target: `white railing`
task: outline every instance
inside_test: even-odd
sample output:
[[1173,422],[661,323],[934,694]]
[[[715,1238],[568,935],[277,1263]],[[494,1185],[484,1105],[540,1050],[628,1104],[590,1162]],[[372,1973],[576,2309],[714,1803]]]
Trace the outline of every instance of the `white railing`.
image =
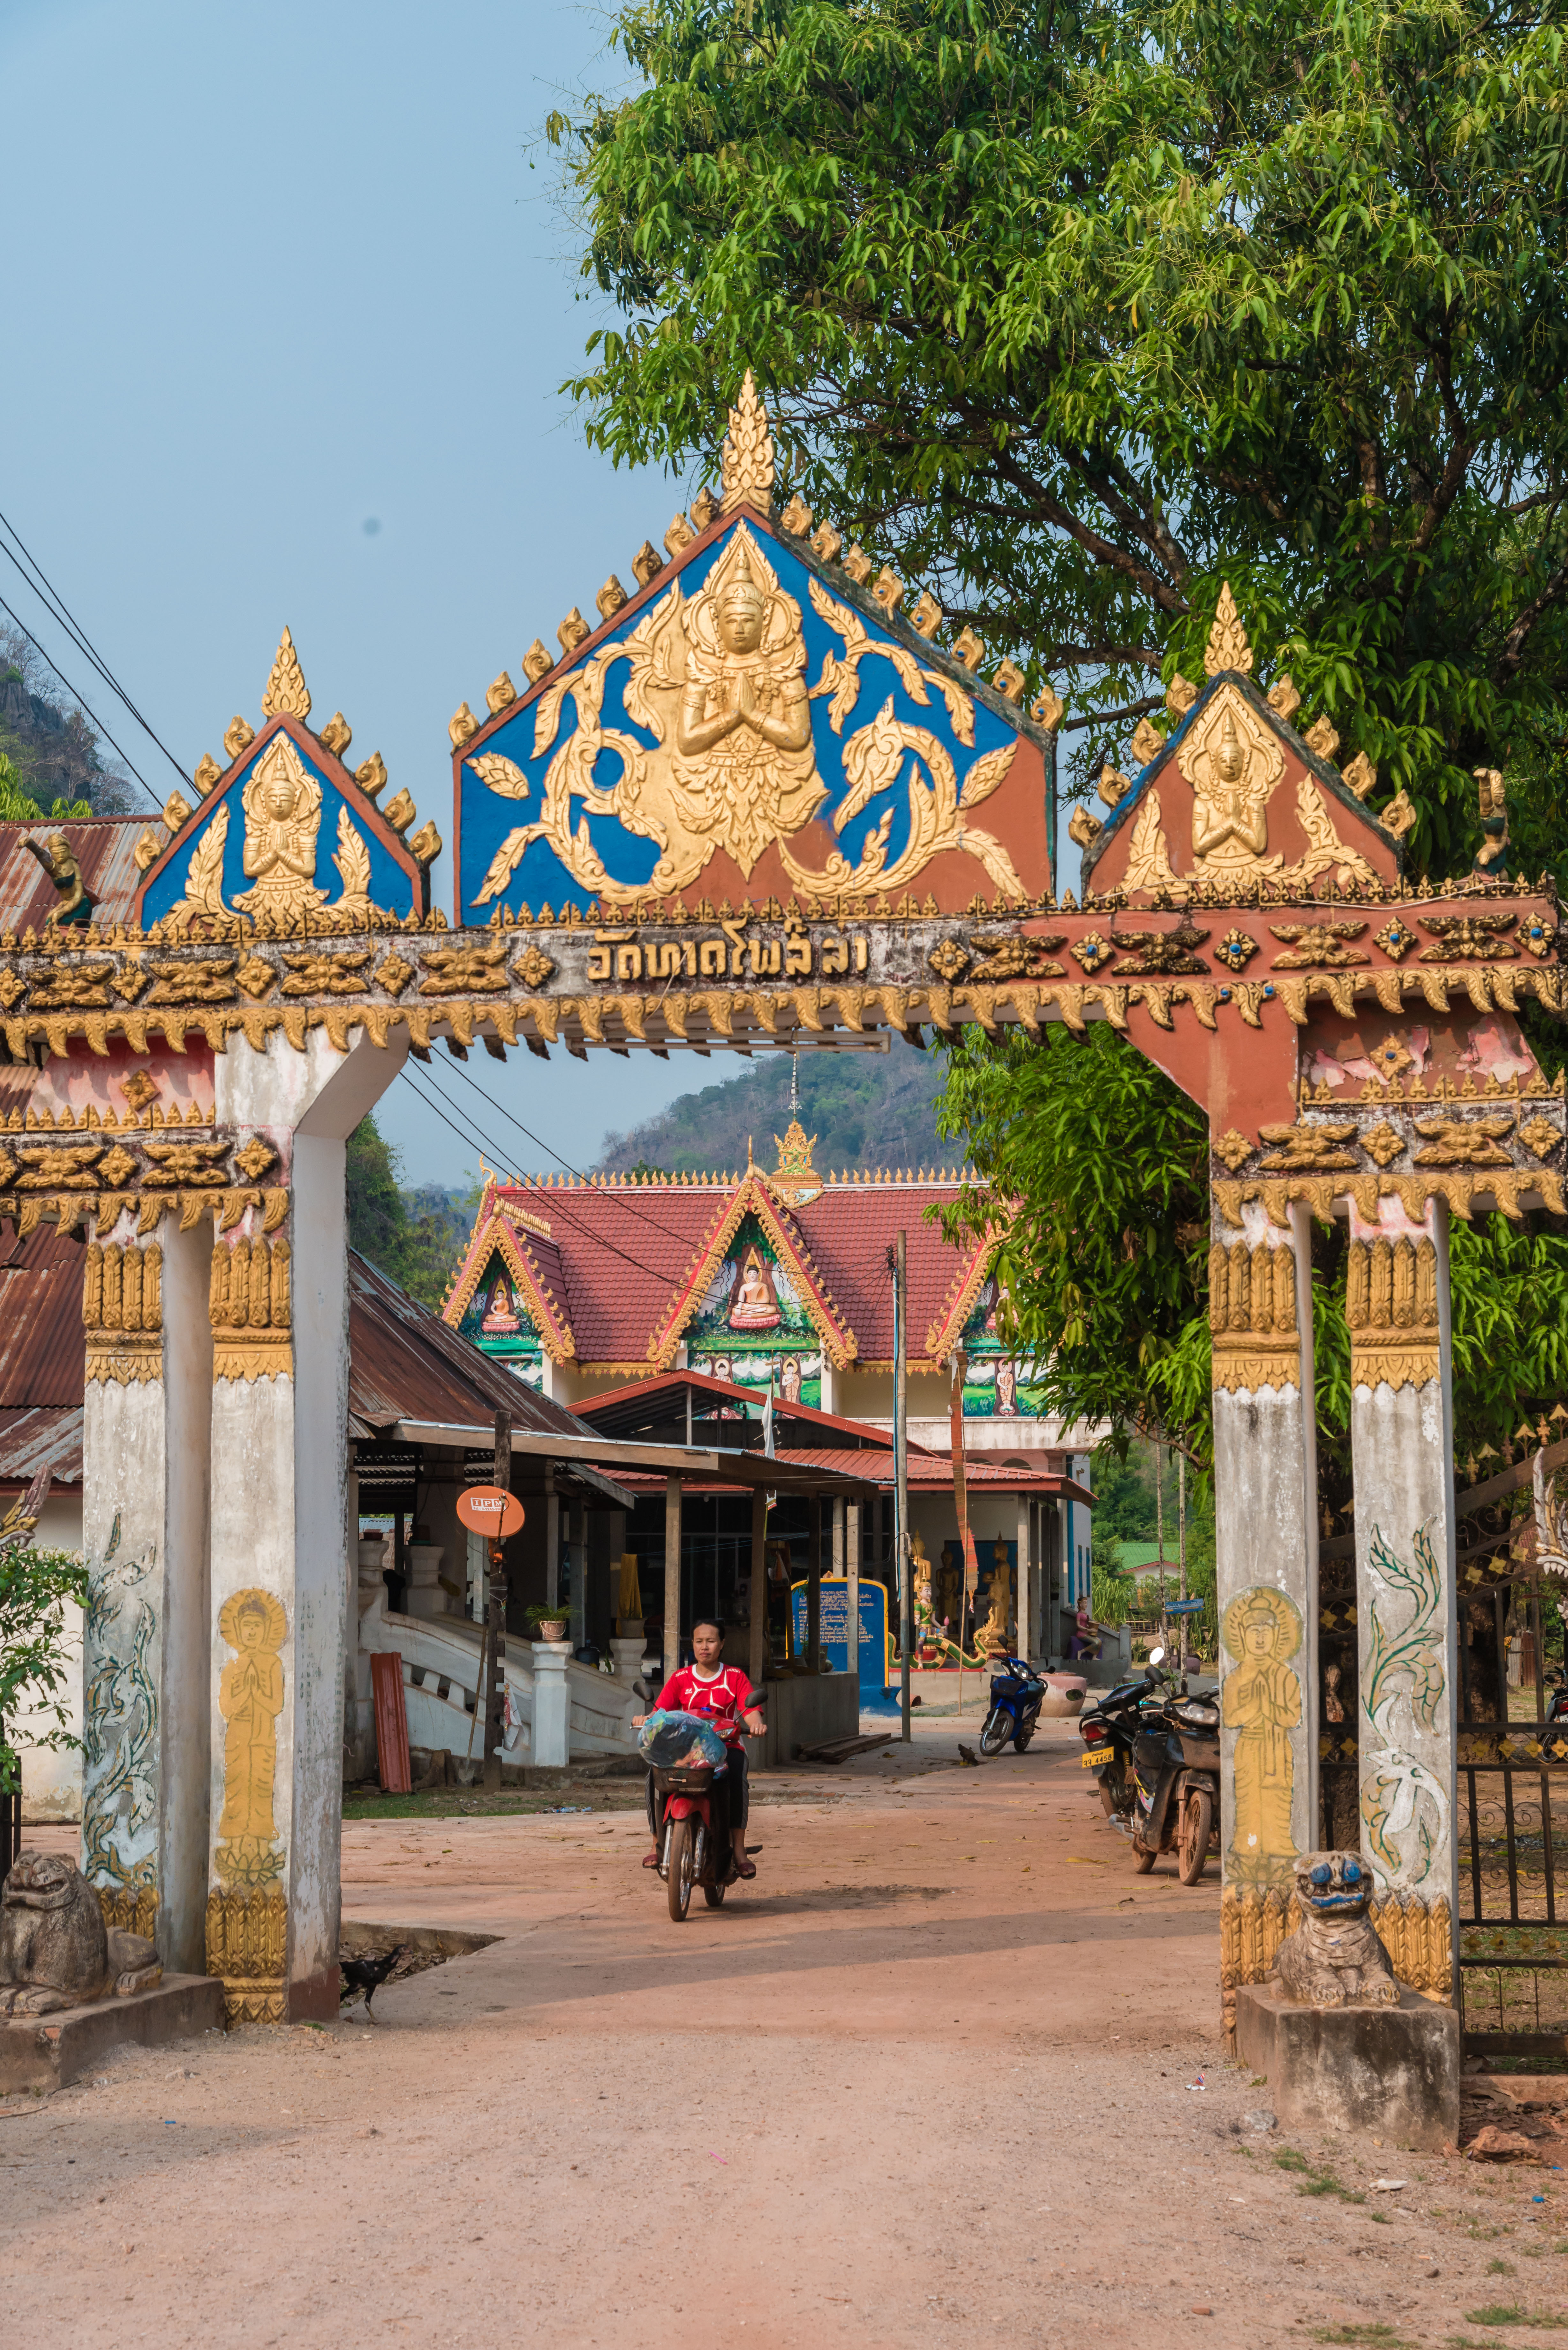
[[[415,1618],[388,1610],[384,1591],[376,1595],[359,1617],[359,1645],[364,1651],[401,1656],[410,1745],[482,1759],[484,1731],[473,1714],[480,1674],[481,1627],[462,1617]],[[569,1759],[635,1752],[629,1718],[644,1706],[628,1683],[569,1658],[566,1661]],[[514,1721],[504,1756],[517,1764],[534,1761],[535,1675],[533,1644],[513,1636],[502,1664]]]

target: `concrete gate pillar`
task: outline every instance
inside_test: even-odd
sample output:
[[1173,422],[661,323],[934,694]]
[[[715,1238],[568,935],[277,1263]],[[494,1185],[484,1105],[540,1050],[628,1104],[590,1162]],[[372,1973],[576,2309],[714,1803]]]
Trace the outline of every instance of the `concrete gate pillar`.
[[185,1231],[155,1203],[150,1217],[129,1206],[84,1251],[83,1316],[87,1330],[87,1380],[84,1402],[84,1551],[91,1584],[84,1636],[84,1780],[81,1863],[114,1924],[152,1936],[170,1971],[202,1972],[206,1858],[209,1398],[213,1351],[206,1311],[211,1217]]
[[1397,1194],[1376,1201],[1377,1217],[1368,1222],[1351,1202],[1346,1305],[1350,1330],[1359,1679],[1358,1732],[1362,1852],[1376,1883],[1375,1918],[1399,1979],[1437,1998],[1457,1998],[1453,1929],[1458,1895],[1455,1826],[1457,1676],[1448,1205],[1428,1197],[1417,1221]]
[[1264,1979],[1284,1932],[1294,1858],[1316,1843],[1317,1794],[1314,1721],[1317,1570],[1310,1256],[1304,1209],[1294,1207],[1282,1228],[1256,1200],[1240,1207],[1241,1223],[1230,1225],[1216,1202],[1211,1228],[1210,1276],[1222,1763],[1221,1986],[1225,2033],[1234,2039],[1237,1986]]
[[232,1035],[216,1067],[216,1118],[275,1156],[265,1191],[244,1196],[214,1243],[210,1278],[212,1498],[209,1692],[211,1733],[210,1845],[205,1916],[207,1971],[223,1976],[230,2021],[292,2021],[337,2015],[346,1581],[357,1574],[347,1543],[348,1323],[345,1140],[396,1074],[403,1054],[362,1039],[345,1053],[314,1028],[299,1051],[275,1033],[262,1050]]

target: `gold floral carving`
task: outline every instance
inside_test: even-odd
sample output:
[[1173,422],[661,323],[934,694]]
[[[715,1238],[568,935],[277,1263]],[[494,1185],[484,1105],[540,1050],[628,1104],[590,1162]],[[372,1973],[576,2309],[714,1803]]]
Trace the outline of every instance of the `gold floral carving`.
[[224,748],[232,761],[238,759],[254,739],[254,731],[241,715],[236,714],[231,721],[223,739]]
[[286,2020],[286,1901],[281,1891],[213,1891],[209,1895],[205,1915],[206,1972],[223,1981],[225,2023],[281,2023]]
[[1230,1392],[1301,1385],[1300,1352],[1294,1256],[1292,1248],[1216,1241],[1210,1250],[1210,1306],[1213,1387]]
[[156,1243],[144,1247],[92,1242],[84,1250],[82,1316],[87,1334],[86,1377],[89,1382],[139,1384],[161,1378],[161,1248]]
[[757,390],[752,370],[746,369],[737,404],[729,412],[729,430],[722,452],[722,511],[728,514],[744,503],[766,513],[771,504],[775,472],[774,452],[765,410]]
[[1544,1118],[1538,1117],[1519,1128],[1519,1139],[1533,1157],[1543,1159],[1563,1142],[1563,1133]]
[[[95,1886],[106,1928],[131,1932],[150,1939],[154,1937],[159,1904],[156,1883],[140,1877],[119,1886]],[[141,1866],[151,1867],[151,1861]]]
[[1271,925],[1275,938],[1286,943],[1291,951],[1275,958],[1275,969],[1293,969],[1315,966],[1335,968],[1366,964],[1368,956],[1346,942],[1358,937],[1367,927],[1365,921]]
[[288,715],[302,721],[309,716],[311,702],[289,629],[285,628],[261,705],[265,718]]
[[1425,1902],[1417,1892],[1387,1895],[1371,1904],[1370,1918],[1386,1948],[1397,1979],[1430,1999],[1448,2001],[1452,1997],[1453,1959],[1449,1903],[1445,1896]]
[[1235,1174],[1253,1150],[1254,1145],[1233,1127],[1215,1140],[1212,1146],[1215,1155]]
[[1511,1115],[1493,1115],[1464,1119],[1438,1117],[1415,1119],[1416,1130],[1427,1139],[1412,1153],[1415,1165],[1436,1167],[1511,1167],[1511,1156],[1501,1145],[1515,1126]]
[[213,1379],[244,1380],[290,1375],[292,1370],[291,1326],[291,1251],[286,1236],[268,1241],[264,1232],[252,1240],[244,1235],[214,1247],[210,1269],[209,1317],[213,1332]]
[[1397,1390],[1407,1385],[1421,1386],[1439,1377],[1436,1250],[1432,1240],[1397,1239],[1352,1240],[1347,1253],[1346,1316],[1351,1335],[1351,1385],[1373,1388],[1383,1382]]
[[1355,1121],[1324,1121],[1317,1124],[1264,1125],[1259,1128],[1262,1140],[1271,1146],[1259,1163],[1266,1170],[1354,1170],[1359,1165],[1355,1149],[1342,1147],[1353,1141],[1358,1132]]
[[1221,1941],[1220,1973],[1223,2029],[1229,2048],[1234,2050],[1236,2022],[1236,1994],[1239,1985],[1265,1981],[1273,1972],[1280,1945],[1301,1923],[1300,1906],[1292,1886],[1278,1884],[1263,1888],[1227,1884],[1221,1893],[1220,1919]]
[[1222,584],[1204,658],[1205,673],[1211,679],[1226,669],[1250,673],[1253,666],[1253,657],[1228,582]]

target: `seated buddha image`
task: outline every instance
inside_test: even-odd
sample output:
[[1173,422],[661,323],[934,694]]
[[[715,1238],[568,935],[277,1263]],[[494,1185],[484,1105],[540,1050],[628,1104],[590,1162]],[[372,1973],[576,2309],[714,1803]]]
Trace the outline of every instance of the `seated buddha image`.
[[272,743],[244,786],[242,802],[245,823],[242,869],[254,886],[233,901],[260,923],[270,920],[286,928],[310,909],[326,903],[327,892],[314,887],[317,838],[321,818],[321,790],[287,737],[278,736]]
[[1207,751],[1193,762],[1194,800],[1192,822],[1192,850],[1208,870],[1257,870],[1268,849],[1267,803],[1277,771],[1277,761],[1257,758],[1237,731],[1234,710],[1226,705],[1218,741],[1211,737]]
[[728,1318],[731,1328],[737,1330],[760,1330],[776,1327],[782,1321],[772,1270],[756,1246],[748,1249],[738,1269]]
[[746,532],[741,531],[686,613],[686,678],[676,719],[670,786],[680,827],[729,854],[747,877],[766,847],[780,836],[793,834],[811,817],[827,790],[816,771],[805,675],[805,650],[798,607],[778,588]]
[[517,1333],[522,1326],[516,1312],[510,1284],[504,1275],[495,1281],[487,1308],[482,1318],[481,1331],[487,1335],[512,1335]]

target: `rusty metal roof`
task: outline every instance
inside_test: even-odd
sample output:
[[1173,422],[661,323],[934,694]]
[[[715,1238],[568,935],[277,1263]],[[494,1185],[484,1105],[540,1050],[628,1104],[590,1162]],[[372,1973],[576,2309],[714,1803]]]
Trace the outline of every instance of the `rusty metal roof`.
[[146,815],[57,821],[46,817],[31,824],[0,823],[0,931],[42,931],[48,915],[59,902],[59,894],[25,842],[57,831],[64,834],[80,865],[88,892],[96,903],[95,921],[130,922],[133,918],[135,890],[141,878],[134,861],[135,843],[152,819]]
[[54,1223],[41,1223],[21,1243],[0,1241],[0,1409],[81,1408],[85,1378],[85,1335],[81,1315],[82,1245],[78,1241],[61,1238]]
[[529,1387],[411,1298],[361,1255],[349,1253],[350,1433],[370,1434],[403,1419],[460,1424],[490,1423],[498,1409],[506,1409],[517,1427],[582,1440],[584,1426],[575,1415]]
[[53,1487],[81,1484],[84,1408],[79,1404],[24,1410],[0,1407],[0,1487],[26,1489],[39,1470],[47,1465]]

